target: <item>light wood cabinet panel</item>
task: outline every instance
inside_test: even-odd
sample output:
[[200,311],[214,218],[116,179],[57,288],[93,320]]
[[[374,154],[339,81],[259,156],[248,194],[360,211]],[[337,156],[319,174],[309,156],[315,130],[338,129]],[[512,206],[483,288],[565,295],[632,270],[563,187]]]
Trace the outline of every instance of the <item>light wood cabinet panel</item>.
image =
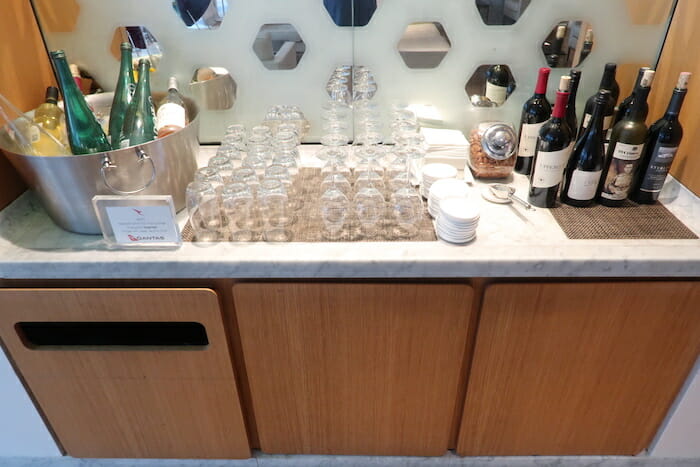
[[[1,289],[0,294],[0,335],[11,357],[60,442],[69,455],[77,457],[174,458],[245,458],[251,456],[217,296],[211,289]],[[115,323],[194,322],[205,326],[208,345],[195,347],[175,346],[161,347],[41,346],[25,345],[26,336],[20,336],[17,323],[24,322],[94,323],[109,322],[112,330]]]
[[700,352],[700,282],[639,282],[635,283],[599,283],[501,284],[490,286],[486,291],[479,324],[458,445],[459,455],[634,455],[648,446]]
[[658,64],[652,92],[649,98],[649,122],[653,122],[662,116],[667,106],[680,72],[686,71],[695,74],[691,80],[680,118],[684,128],[684,136],[671,170],[672,175],[696,194],[700,196],[700,159],[697,155],[697,149],[700,144],[700,134],[697,130],[700,125],[700,56],[696,50],[696,44],[700,43],[700,30],[697,26],[700,21],[700,2],[696,0],[678,0],[671,25],[663,47],[662,54]]
[[244,283],[233,286],[234,301],[261,449],[269,453],[361,454],[441,456],[447,449],[455,415],[470,321],[473,292],[471,287],[463,284],[271,283]]

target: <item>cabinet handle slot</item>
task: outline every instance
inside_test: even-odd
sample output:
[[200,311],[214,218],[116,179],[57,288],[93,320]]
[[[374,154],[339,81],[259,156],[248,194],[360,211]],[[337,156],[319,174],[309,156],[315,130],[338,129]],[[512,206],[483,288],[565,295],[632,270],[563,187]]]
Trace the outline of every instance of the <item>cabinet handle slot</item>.
[[158,350],[200,350],[209,344],[205,327],[201,323],[193,322],[20,322],[15,325],[18,334],[26,347],[35,350],[61,350],[65,349],[76,350],[107,350],[111,348],[118,350],[138,350],[143,347],[150,348],[158,347]]

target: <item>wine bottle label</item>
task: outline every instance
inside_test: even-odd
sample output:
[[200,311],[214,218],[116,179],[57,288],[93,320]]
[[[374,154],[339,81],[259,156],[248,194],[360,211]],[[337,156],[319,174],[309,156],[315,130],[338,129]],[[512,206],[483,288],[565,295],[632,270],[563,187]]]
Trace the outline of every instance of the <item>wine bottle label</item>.
[[[612,114],[611,116],[605,116],[603,120],[603,130],[605,131],[611,128],[613,118]],[[586,113],[584,117],[582,128],[583,129],[587,128],[589,124],[592,117],[592,115],[588,113]],[[609,134],[607,136],[609,139]]]
[[664,146],[660,145],[655,148],[640,187],[640,191],[655,193],[660,192],[663,186],[678,148],[677,146]]
[[535,153],[540,129],[547,122],[540,122],[542,123],[530,124],[523,124],[522,127],[520,141],[517,156],[519,157],[528,158],[533,157]]
[[602,170],[591,172],[575,169],[572,176],[567,193],[568,197],[575,200],[586,201],[591,200],[595,197],[599,182],[602,174]]
[[566,148],[558,151],[547,152],[543,151],[538,152],[532,176],[532,186],[536,188],[547,188],[555,186],[559,184],[563,177],[563,172],[568,160],[572,148],[568,145]]
[[156,115],[157,125],[157,130],[159,130],[163,127],[171,125],[183,128],[186,126],[186,113],[183,107],[174,103],[165,103],[159,107]]
[[507,88],[505,87],[495,85],[486,81],[486,90],[485,94],[488,99],[497,104],[501,105],[505,102],[507,95]]
[[128,139],[123,139],[125,140],[121,140],[119,144],[120,149],[128,148],[130,145],[130,140]]
[[633,181],[635,171],[643,150],[644,144],[629,144],[617,142],[613,150],[612,158],[602,190],[601,197],[611,200],[623,200],[627,198],[630,189]]

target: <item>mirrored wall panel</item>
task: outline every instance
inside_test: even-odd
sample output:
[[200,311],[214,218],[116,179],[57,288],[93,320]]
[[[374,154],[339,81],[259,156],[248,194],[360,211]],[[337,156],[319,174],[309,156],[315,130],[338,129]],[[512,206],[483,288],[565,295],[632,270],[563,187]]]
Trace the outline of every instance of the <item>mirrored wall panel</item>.
[[509,66],[504,64],[486,64],[478,67],[471,76],[466,85],[465,89],[472,105],[476,107],[498,107],[504,104],[516,88],[516,82]]
[[187,27],[191,29],[215,29],[220,26],[227,12],[228,4],[228,0],[173,0],[172,5],[175,12],[182,20]]
[[451,43],[443,25],[438,22],[415,22],[408,25],[404,31],[402,36],[398,43],[398,50],[406,66],[413,69],[428,69],[437,67],[451,48]]
[[280,24],[266,24],[260,27],[253,45],[253,49],[256,55],[267,69],[272,70],[290,70],[297,67],[306,50],[306,46],[297,29],[292,25],[288,23],[282,23]]
[[484,23],[488,25],[510,25],[515,24],[528,6],[531,0],[475,0],[476,6],[481,17]]
[[[578,108],[596,91],[604,63],[634,64],[628,77],[619,72],[619,83],[633,83],[637,64],[655,65],[674,0],[382,0],[297,0],[293,1],[173,0],[143,2],[139,0],[32,0],[48,49],[65,49],[68,60],[94,79],[105,92],[115,89],[119,65],[118,44],[125,39],[135,45],[134,59],[146,55],[155,65],[150,84],[154,92],[165,92],[169,77],[177,77],[183,94],[200,102],[200,141],[219,142],[232,122],[254,127],[276,106],[297,106],[311,124],[305,141],[317,143],[324,134],[323,107],[335,100],[343,101],[351,114],[359,105],[376,109],[385,117],[398,105],[419,109],[419,121],[428,125],[466,130],[485,118],[518,122],[523,102],[533,93],[538,67],[552,65],[549,94],[553,98],[554,83],[574,65],[582,71]],[[350,118],[349,132],[354,136],[354,118]],[[391,122],[383,121],[385,134]]]

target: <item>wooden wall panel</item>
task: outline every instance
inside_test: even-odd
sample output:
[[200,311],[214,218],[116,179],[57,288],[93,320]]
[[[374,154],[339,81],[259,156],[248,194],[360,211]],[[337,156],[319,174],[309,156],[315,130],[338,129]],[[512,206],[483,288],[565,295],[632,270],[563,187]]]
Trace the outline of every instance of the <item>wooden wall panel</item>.
[[[37,107],[43,100],[46,87],[55,83],[53,75],[37,24],[33,15],[29,0],[1,0],[0,5],[0,55],[3,65],[0,75],[0,92],[21,110],[27,111]],[[0,151],[0,210],[7,205],[26,189],[18,174]]]
[[236,313],[261,448],[264,452],[294,454],[403,455],[434,456],[444,454],[448,448],[456,410],[463,395],[460,391],[473,294],[471,286],[460,284],[401,284],[244,283],[233,286]]
[[457,451],[460,455],[477,456],[543,455],[635,455],[648,446],[700,353],[700,282],[657,282],[621,283],[498,284],[488,287],[482,308]]
[[[0,294],[0,337],[57,438],[68,454],[75,457],[143,458],[246,458],[251,456],[217,295],[209,289],[1,289]],[[71,348],[36,349],[26,347],[14,326],[21,321],[196,322],[205,326],[209,342],[205,348]]]
[[679,0],[669,32],[662,53],[649,102],[650,104],[649,121],[652,122],[661,117],[665,110],[680,72],[684,71],[693,72],[693,76],[680,118],[684,128],[684,138],[672,167],[671,173],[696,194],[700,196],[700,154],[698,150],[700,146],[700,79],[700,54],[697,49],[700,39],[700,0]]

